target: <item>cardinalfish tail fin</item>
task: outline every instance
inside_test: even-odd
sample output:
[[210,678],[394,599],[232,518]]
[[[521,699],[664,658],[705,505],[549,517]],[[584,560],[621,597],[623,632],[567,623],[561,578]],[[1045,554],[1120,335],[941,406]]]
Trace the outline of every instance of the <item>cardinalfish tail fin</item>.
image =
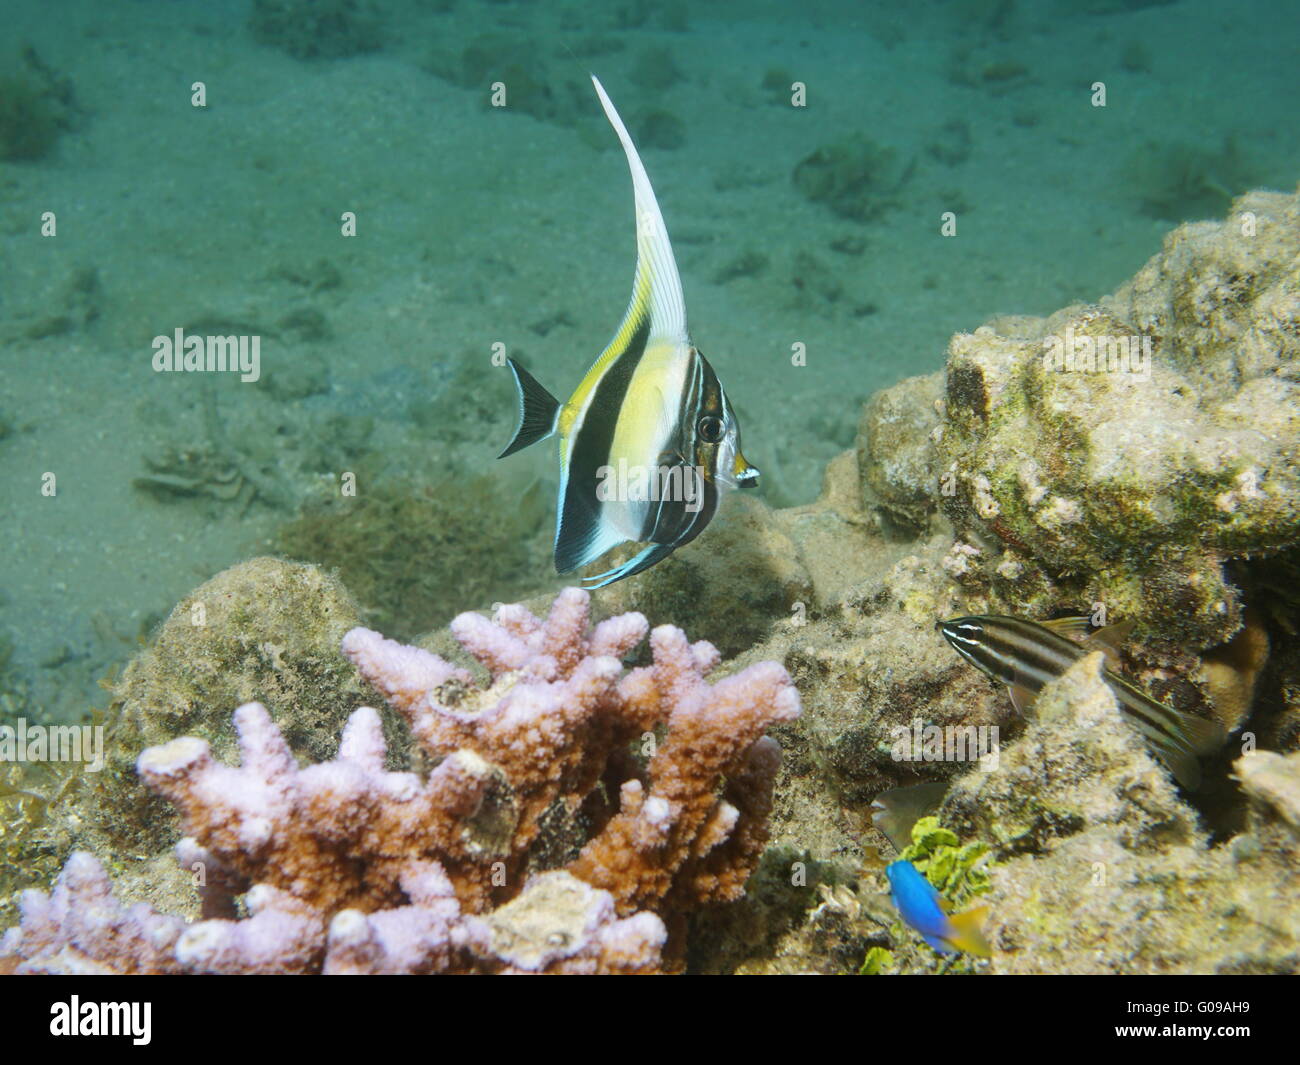
[[497,458],[503,458],[549,436],[555,429],[560,404],[545,388],[513,359],[507,359],[508,365],[514,376],[519,398],[519,426],[511,442]]
[[1184,715],[1178,726],[1179,737],[1197,754],[1203,756],[1215,753],[1226,743],[1227,735],[1220,722],[1208,719]]
[[1202,782],[1202,773],[1199,761],[1195,755],[1172,743],[1164,743],[1156,742],[1154,746],[1154,753],[1164,764],[1182,787],[1190,791],[1198,791]]
[[687,334],[685,308],[680,278],[667,232],[650,180],[629,134],[617,111],[598,79],[593,75],[592,80],[607,118],[614,129],[624,150],[633,181],[635,206],[638,257],[632,298],[620,334],[632,331],[628,328],[641,316],[648,313],[651,335],[684,339]]
[[948,942],[958,950],[981,957],[992,957],[992,950],[983,933],[983,926],[988,914],[988,906],[981,906],[949,917],[950,933],[947,937]]
[[1160,702],[1112,672],[1107,671],[1106,679],[1123,712],[1132,724],[1146,739],[1153,751],[1166,765],[1184,788],[1195,790],[1200,786],[1202,775],[1198,758],[1218,750],[1227,739],[1221,724],[1213,720],[1196,717]]
[[1202,783],[1202,772],[1199,757],[1215,753],[1226,741],[1226,733],[1218,722],[1181,714],[1169,732],[1154,738],[1152,742],[1156,753],[1164,762],[1181,786],[1189,790],[1196,791]]

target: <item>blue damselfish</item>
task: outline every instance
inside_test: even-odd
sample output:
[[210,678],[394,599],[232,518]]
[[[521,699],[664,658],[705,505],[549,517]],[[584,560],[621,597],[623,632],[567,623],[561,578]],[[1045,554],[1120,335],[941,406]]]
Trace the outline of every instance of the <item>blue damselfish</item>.
[[982,933],[982,923],[987,914],[987,907],[981,906],[956,915],[949,914],[939,893],[910,861],[898,860],[887,866],[886,871],[891,887],[892,900],[906,923],[919,932],[931,947],[941,953],[966,952],[982,957],[990,957],[992,952]]

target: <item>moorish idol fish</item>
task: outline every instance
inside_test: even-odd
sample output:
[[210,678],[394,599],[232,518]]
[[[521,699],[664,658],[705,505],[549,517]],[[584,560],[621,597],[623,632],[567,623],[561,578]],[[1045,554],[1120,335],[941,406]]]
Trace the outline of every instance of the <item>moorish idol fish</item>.
[[940,894],[910,861],[898,860],[887,866],[885,871],[891,887],[892,900],[906,923],[920,933],[928,945],[940,953],[966,952],[982,957],[990,957],[992,952],[982,932],[982,925],[989,909],[985,905],[957,914],[949,914]]
[[598,80],[592,77],[600,102],[624,149],[633,180],[638,256],[631,299],[619,330],[563,405],[514,360],[509,360],[519,395],[519,427],[502,458],[556,433],[560,446],[560,479],[553,561],[559,574],[581,568],[625,541],[647,545],[626,563],[583,581],[587,587],[601,587],[647,569],[699,535],[713,517],[724,488],[756,485],[760,472],[742,457],[738,422],[716,375],[689,335],[680,280],[668,236],[651,184],[626,128]]
[[[938,622],[936,626],[961,657],[997,681],[1008,686],[1015,708],[1023,714],[1043,687],[1088,653],[1098,650],[1105,652],[1109,665],[1119,666],[1117,642],[1132,626],[1131,622],[1110,626],[1091,635],[1085,643],[1077,643],[1064,634],[1082,635],[1089,630],[1087,617],[1068,617],[1041,623],[1005,616],[972,616]],[[1201,772],[1198,757],[1216,751],[1226,740],[1220,723],[1186,714],[1158,702],[1119,675],[1109,667],[1102,674],[1127,721],[1141,733],[1156,755],[1163,760],[1180,784],[1192,790],[1200,786]]]

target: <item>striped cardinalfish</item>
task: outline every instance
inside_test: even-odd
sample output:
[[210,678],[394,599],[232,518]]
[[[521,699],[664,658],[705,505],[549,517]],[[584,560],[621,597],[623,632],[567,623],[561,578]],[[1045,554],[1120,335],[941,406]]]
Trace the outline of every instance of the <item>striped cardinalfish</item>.
[[560,439],[560,479],[554,552],[556,572],[567,573],[589,564],[619,544],[634,542],[646,545],[626,563],[582,581],[588,587],[599,588],[647,569],[699,535],[713,518],[723,489],[756,485],[760,472],[742,457],[738,421],[716,374],[689,337],[680,279],[664,222],[646,171],[623,123],[599,81],[593,76],[596,92],[624,150],[632,176],[636,217],[637,259],[632,296],[620,328],[567,401],[561,404],[515,360],[509,360],[519,395],[519,427],[502,458],[554,434]]
[[[998,682],[1007,685],[1015,708],[1023,714],[1042,688],[1091,651],[1104,651],[1110,666],[1119,667],[1118,645],[1132,627],[1131,621],[1097,631],[1081,644],[1066,636],[1087,634],[1090,622],[1084,617],[1070,617],[1039,623],[1006,616],[971,616],[938,622],[936,627],[962,657]],[[1182,713],[1157,701],[1119,675],[1113,668],[1106,668],[1103,675],[1127,721],[1142,735],[1184,788],[1196,789],[1202,780],[1198,757],[1212,753],[1226,741],[1220,723]]]

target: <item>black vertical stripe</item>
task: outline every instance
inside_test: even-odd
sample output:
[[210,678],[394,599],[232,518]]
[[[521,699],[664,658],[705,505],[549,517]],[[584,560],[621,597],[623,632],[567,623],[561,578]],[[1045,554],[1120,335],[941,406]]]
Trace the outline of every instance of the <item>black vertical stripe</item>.
[[555,562],[558,573],[570,572],[584,561],[582,557],[591,531],[600,518],[600,503],[596,497],[599,468],[608,464],[618,421],[632,377],[644,355],[650,328],[649,313],[643,313],[623,353],[618,356],[595,386],[570,450],[567,487],[560,517],[560,531],[556,542]]
[[[684,499],[668,499],[649,506],[638,537],[643,541],[680,545],[689,542],[707,525],[716,507],[716,499],[709,503],[707,479],[696,477],[693,469],[684,469],[681,476],[693,478],[699,498],[695,501],[698,509],[688,512]],[[658,461],[666,465],[681,465],[686,468],[695,461],[696,425],[706,371],[711,372],[702,356],[692,346],[690,350],[691,360],[680,399],[673,431],[665,445],[665,453],[658,456]],[[656,469],[653,473],[658,480],[662,472]]]

